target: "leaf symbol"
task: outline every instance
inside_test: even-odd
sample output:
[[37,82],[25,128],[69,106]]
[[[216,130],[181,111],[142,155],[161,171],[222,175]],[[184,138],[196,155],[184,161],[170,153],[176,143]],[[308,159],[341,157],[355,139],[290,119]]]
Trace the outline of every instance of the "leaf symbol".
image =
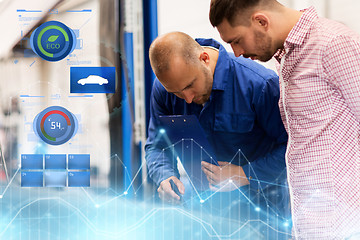
[[60,36],[56,35],[53,35],[49,37],[47,41],[52,42],[56,41],[56,39]]

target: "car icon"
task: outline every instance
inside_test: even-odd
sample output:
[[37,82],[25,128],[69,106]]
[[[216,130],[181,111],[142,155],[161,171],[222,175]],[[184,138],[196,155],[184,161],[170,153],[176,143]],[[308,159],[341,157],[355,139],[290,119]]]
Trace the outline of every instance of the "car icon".
[[79,79],[77,83],[82,85],[89,84],[97,84],[99,85],[108,84],[108,80],[107,79],[97,75],[90,75],[86,78]]

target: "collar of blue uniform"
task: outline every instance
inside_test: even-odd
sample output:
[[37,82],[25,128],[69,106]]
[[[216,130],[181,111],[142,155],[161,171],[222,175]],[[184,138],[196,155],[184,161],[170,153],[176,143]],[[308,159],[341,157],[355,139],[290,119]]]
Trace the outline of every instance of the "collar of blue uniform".
[[220,43],[213,39],[208,39],[196,38],[198,39],[194,39],[202,46],[208,46],[213,47],[219,50],[219,55],[216,66],[215,71],[213,78],[213,83],[212,90],[224,90],[229,76],[230,63],[230,59],[226,50]]

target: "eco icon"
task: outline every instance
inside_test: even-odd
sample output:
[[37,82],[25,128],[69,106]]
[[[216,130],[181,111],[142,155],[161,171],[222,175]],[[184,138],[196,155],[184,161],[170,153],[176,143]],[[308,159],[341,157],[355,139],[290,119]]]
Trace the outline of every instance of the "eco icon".
[[30,38],[30,44],[34,52],[39,56],[45,60],[50,61],[58,61],[63,59],[75,49],[76,45],[76,37],[74,31],[61,22],[55,21],[50,21],[45,23],[44,23],[34,30]]

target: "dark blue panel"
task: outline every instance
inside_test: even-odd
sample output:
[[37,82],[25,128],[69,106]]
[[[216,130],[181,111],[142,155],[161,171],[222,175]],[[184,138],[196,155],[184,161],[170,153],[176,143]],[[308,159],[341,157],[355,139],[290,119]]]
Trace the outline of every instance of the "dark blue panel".
[[66,183],[67,173],[66,171],[47,171],[44,173],[45,187],[66,187]]
[[123,162],[125,166],[125,171],[128,171],[124,175],[124,183],[126,190],[131,182],[132,164],[131,166],[132,152],[132,124],[132,115],[134,111],[134,85],[133,81],[134,77],[133,58],[133,34],[125,31],[124,36],[124,41],[126,58],[127,68],[127,77],[124,70],[122,73],[122,99],[123,105],[122,109],[123,139]]
[[69,172],[68,175],[68,187],[90,187],[90,172],[88,171],[84,172]]
[[23,171],[21,173],[21,186],[24,187],[43,187],[43,172],[39,172]]
[[41,154],[22,154],[21,157],[21,169],[38,169],[42,170],[43,168],[43,155]]
[[45,157],[45,169],[66,169],[66,154],[46,154]]
[[116,78],[115,67],[70,67],[70,92],[73,93],[115,93],[115,80]]
[[68,169],[85,170],[89,170],[90,168],[90,154],[69,154],[68,157]]
[[[143,17],[144,31],[144,55],[145,77],[145,82],[146,116],[146,123],[148,124],[150,117],[150,112],[149,108],[150,102],[150,97],[153,81],[155,77],[150,64],[148,50],[152,42],[158,35],[158,27],[157,0],[143,0],[143,9],[144,13]],[[147,124],[146,129],[149,128]]]

